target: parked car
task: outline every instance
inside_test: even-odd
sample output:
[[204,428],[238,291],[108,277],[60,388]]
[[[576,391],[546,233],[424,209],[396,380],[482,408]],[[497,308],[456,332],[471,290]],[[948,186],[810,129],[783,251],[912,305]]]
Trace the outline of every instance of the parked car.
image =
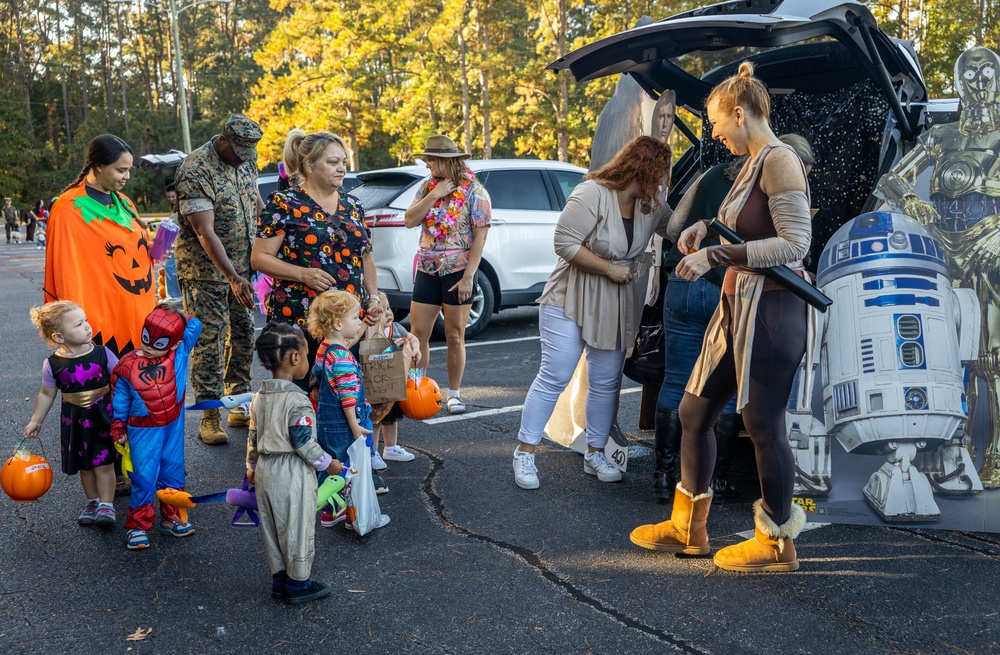
[[[477,276],[466,336],[471,337],[483,331],[494,313],[500,309],[535,303],[556,263],[553,241],[555,224],[567,198],[586,172],[583,168],[562,162],[518,159],[514,160],[472,160],[468,162],[490,195],[493,210],[492,223]],[[421,164],[360,173],[361,184],[350,193],[361,200],[372,235],[379,286],[386,293],[397,319],[408,314],[413,285],[414,265],[420,230],[405,228],[402,217],[412,202],[421,184],[429,175],[429,169]],[[443,319],[439,317],[435,330],[443,336]]]
[[[262,173],[258,175],[258,185],[260,192],[262,198],[266,201],[270,194],[277,190],[279,177],[278,173]],[[345,176],[341,190],[345,192],[349,192],[361,183],[357,173],[353,172],[348,172]]]
[[[179,150],[170,150],[161,154],[150,154],[139,157],[138,165],[145,169],[159,169],[174,170],[187,155]],[[279,177],[278,173],[258,173],[258,186],[261,196],[265,201],[271,193],[277,189]],[[361,183],[357,172],[347,172],[341,190],[349,192]]]
[[[770,88],[772,109],[771,121],[776,133],[799,132],[812,141],[818,160],[810,179],[814,207],[820,208],[814,223],[812,259],[815,263],[826,242],[842,224],[881,203],[873,194],[876,183],[911,147],[916,137],[932,124],[956,119],[957,102],[927,102],[925,82],[912,44],[890,37],[880,30],[869,9],[859,2],[840,0],[743,0],[718,3],[688,11],[590,43],[549,65],[550,70],[569,70],[580,83],[604,76],[628,73],[654,98],[665,89],[675,89],[678,105],[704,121],[704,102],[712,87],[735,72],[741,60],[753,60],[757,76]],[[711,140],[711,128],[703,123],[700,138],[680,113],[675,126],[691,145],[673,167],[670,203],[673,207],[692,180],[704,169],[733,157],[722,145]]]

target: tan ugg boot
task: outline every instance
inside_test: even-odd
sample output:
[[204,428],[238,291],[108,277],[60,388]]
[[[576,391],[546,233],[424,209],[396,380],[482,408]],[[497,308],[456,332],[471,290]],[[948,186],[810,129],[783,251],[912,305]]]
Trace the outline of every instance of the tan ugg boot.
[[670,519],[664,522],[639,526],[631,532],[630,539],[636,545],[653,550],[694,555],[703,555],[709,553],[709,543],[706,523],[712,501],[712,492],[710,488],[706,493],[694,496],[679,484],[677,484],[673,502],[673,507]]
[[228,444],[228,436],[221,426],[219,409],[204,410],[203,415],[199,428],[199,437],[205,444],[212,445]]
[[789,519],[779,527],[762,509],[762,499],[754,502],[755,534],[753,538],[738,544],[724,548],[717,552],[713,561],[719,568],[740,572],[789,572],[798,570],[799,565],[793,540],[799,535],[806,521],[805,513],[799,505],[792,503]]

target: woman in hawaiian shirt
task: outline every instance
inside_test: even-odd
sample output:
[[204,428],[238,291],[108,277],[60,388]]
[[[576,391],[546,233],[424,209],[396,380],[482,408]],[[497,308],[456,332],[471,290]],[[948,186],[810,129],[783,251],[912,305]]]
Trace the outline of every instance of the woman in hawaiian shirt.
[[475,281],[491,219],[491,203],[485,189],[465,163],[470,154],[461,152],[451,139],[443,135],[428,137],[425,152],[416,154],[425,158],[432,175],[420,188],[412,204],[405,214],[405,225],[409,228],[421,226],[420,246],[415,259],[415,277],[410,310],[411,332],[420,340],[422,356],[421,368],[429,364],[428,342],[436,317],[443,309],[447,346],[447,363],[449,383],[445,405],[450,414],[459,414],[466,410],[460,395],[460,388],[465,366],[465,329],[469,318]]
[[258,219],[258,233],[252,250],[251,263],[254,269],[273,278],[268,320],[292,323],[301,327],[309,342],[311,360],[318,348],[305,329],[309,305],[317,295],[329,289],[338,289],[354,294],[370,314],[377,317],[381,312],[370,236],[364,224],[364,210],[358,199],[340,191],[346,172],[347,147],[341,137],[325,131],[306,134],[303,130],[295,129],[288,134],[283,154],[286,171],[302,180],[300,184],[272,193]]

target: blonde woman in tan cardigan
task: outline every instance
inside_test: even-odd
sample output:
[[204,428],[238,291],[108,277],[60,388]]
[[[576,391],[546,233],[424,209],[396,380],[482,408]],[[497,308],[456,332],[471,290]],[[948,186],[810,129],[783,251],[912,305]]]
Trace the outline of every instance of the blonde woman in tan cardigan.
[[583,470],[603,482],[621,481],[621,471],[603,456],[615,412],[617,392],[627,349],[633,344],[638,330],[640,313],[645,297],[651,257],[644,252],[653,233],[664,235],[671,212],[657,189],[668,184],[672,152],[661,142],[645,135],[632,140],[607,164],[589,175],[572,193],[558,221],[554,241],[559,260],[540,298],[539,321],[542,354],[540,369],[526,396],[513,464],[515,483],[523,489],[538,489],[539,483],[534,458],[535,450],[559,396],[569,382],[582,353],[587,355],[589,384],[586,409],[587,450]]
[[718,567],[736,571],[795,571],[799,566],[793,542],[806,522],[803,510],[792,502],[795,467],[786,432],[785,411],[795,373],[805,353],[814,315],[803,300],[755,270],[784,264],[801,273],[811,237],[809,194],[803,162],[792,148],[780,142],[769,125],[770,104],[766,86],[753,76],[752,64],[743,61],[737,74],[716,86],[707,100],[707,115],[715,137],[734,154],[750,156],[720,207],[718,219],[747,241],[698,249],[709,228],[701,221],[683,231],[677,243],[686,254],[674,271],[685,280],[696,280],[715,266],[728,265],[721,302],[707,329],[700,356],[688,382],[679,410],[683,432],[681,448],[681,482],[677,485],[670,521],[637,527],[630,536],[634,544],[654,550],[702,555],[710,552],[706,521],[712,501],[711,481],[716,457],[716,444],[712,428],[724,406],[734,395],[755,448],[762,498],[754,504],[755,536],[749,540],[721,549],[714,558]]

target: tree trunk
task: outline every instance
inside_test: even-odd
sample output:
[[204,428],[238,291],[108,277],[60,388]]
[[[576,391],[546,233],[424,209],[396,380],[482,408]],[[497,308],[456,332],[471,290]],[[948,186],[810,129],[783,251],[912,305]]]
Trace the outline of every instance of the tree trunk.
[[157,107],[155,88],[155,77],[150,54],[146,37],[142,30],[141,19],[130,25],[135,33],[134,42],[134,50],[136,58],[138,71],[142,78],[142,85],[148,109],[155,111]]
[[487,21],[481,12],[479,18],[479,29],[481,41],[482,61],[480,68],[481,96],[481,105],[483,128],[483,159],[491,159],[492,151],[491,146],[490,123],[489,84],[488,64],[489,58],[489,29]]
[[110,45],[110,17],[108,13],[107,3],[101,3],[101,17],[102,25],[99,33],[102,38],[101,51],[102,81],[103,80],[108,119],[109,124],[113,124],[114,120],[115,108],[111,68]]
[[11,6],[17,32],[18,62],[22,78],[22,92],[26,110],[25,125],[30,141],[34,146],[35,140],[35,133],[32,118],[32,105],[31,92],[32,74],[28,67],[25,55],[23,26],[20,3],[11,2]]
[[[72,146],[71,124],[69,110],[68,93],[65,72],[60,72],[60,82],[64,114],[67,143],[68,148]],[[59,1],[57,0],[56,5],[57,26],[56,30],[57,48],[61,61],[63,56],[62,45],[62,9]]]
[[68,95],[65,75],[63,72],[60,76],[64,113],[67,142],[68,147],[72,145],[71,127],[69,110]]
[[[122,96],[123,118],[124,133],[127,137],[129,131],[127,95],[127,90],[123,64],[119,62],[118,70]],[[123,52],[125,41],[123,34],[121,15],[120,10],[115,10],[118,28],[119,49],[119,57],[123,56]]]
[[162,18],[159,12],[154,12],[154,19],[156,26],[151,39],[152,43],[154,62],[154,74],[156,81],[156,85],[158,102],[157,109],[164,109],[165,114],[167,111],[165,104],[165,86],[163,63],[165,50],[169,66],[169,48],[165,48],[162,44],[160,36],[162,33]]
[[77,49],[79,57],[79,61],[80,81],[82,93],[83,117],[85,123],[89,117],[89,107],[88,84],[86,62],[84,51],[83,34],[83,28],[79,21],[82,13],[82,11],[76,16],[75,20],[77,31]]
[[434,99],[435,97],[433,93],[429,95],[429,116],[432,127],[433,133],[439,133],[440,131],[437,113]]
[[460,76],[462,95],[463,129],[465,152],[471,152],[472,145],[471,124],[471,108],[468,77],[467,54],[467,43],[463,32],[463,28],[465,13],[465,5],[463,2],[462,9],[462,19],[459,25],[458,32]]
[[[558,160],[562,162],[569,162],[568,133],[567,125],[568,119],[568,79],[566,71],[559,71],[559,105],[557,115],[557,152]],[[557,58],[565,57],[566,51],[567,14],[566,0],[559,0],[558,11]]]
[[353,111],[350,105],[346,106],[346,115],[348,126],[349,167],[351,171],[356,171],[360,169],[359,158],[359,145]]
[[977,3],[977,16],[976,37],[975,44],[981,46],[985,46],[984,42],[983,31],[985,15],[985,0],[980,0]]

